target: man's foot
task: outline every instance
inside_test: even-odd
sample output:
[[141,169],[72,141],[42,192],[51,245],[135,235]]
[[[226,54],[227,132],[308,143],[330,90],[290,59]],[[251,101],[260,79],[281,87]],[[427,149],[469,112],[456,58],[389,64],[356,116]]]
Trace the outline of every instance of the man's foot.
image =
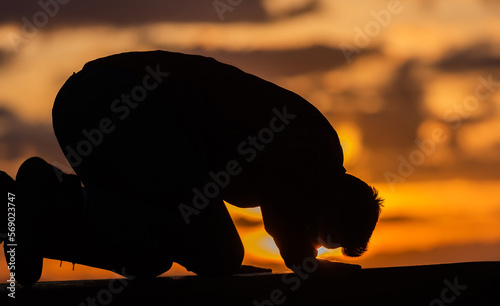
[[16,255],[16,281],[26,287],[30,287],[39,280],[42,272],[43,264],[43,257],[42,253],[43,243],[43,237],[46,231],[47,219],[48,215],[51,210],[49,208],[54,187],[54,181],[51,177],[55,176],[51,166],[41,159],[34,157],[25,161],[19,168],[16,178],[16,238],[17,242]]
[[32,253],[31,241],[25,241],[24,237],[26,232],[34,230],[28,227],[29,222],[21,221],[25,210],[20,207],[17,196],[18,192],[16,184],[14,180],[4,172],[0,172],[0,189],[1,197],[0,201],[5,204],[3,213],[1,214],[0,227],[0,239],[4,241],[4,252],[8,267],[11,272],[15,273],[14,277],[16,281],[26,287],[30,286],[40,278],[42,266],[42,258]]
[[16,252],[16,280],[26,287],[31,286],[39,280],[42,272],[44,257],[52,258],[51,254],[58,254],[58,259],[71,261],[74,256],[73,247],[80,236],[80,231],[82,231],[83,201],[81,183],[77,176],[65,174],[42,159],[37,157],[32,157],[25,161],[18,170],[16,181],[16,238],[18,246]]

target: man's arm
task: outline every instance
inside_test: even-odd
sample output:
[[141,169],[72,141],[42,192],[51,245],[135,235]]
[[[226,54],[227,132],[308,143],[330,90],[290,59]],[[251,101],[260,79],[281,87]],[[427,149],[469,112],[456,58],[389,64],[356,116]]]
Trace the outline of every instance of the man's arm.
[[314,182],[314,170],[305,162],[303,157],[299,156],[295,159],[291,159],[290,156],[282,157],[288,161],[275,168],[266,181],[268,182],[263,193],[263,197],[261,207],[265,229],[273,238],[287,267],[292,268],[293,265],[301,265],[305,258],[315,258],[317,254],[316,248],[319,246],[317,242],[317,214],[316,207],[311,198]]
[[275,211],[271,208],[266,208],[266,206],[262,206],[262,212],[266,231],[271,235],[280,251],[281,256],[284,260],[287,267],[291,269],[295,265],[301,265],[306,258],[315,258],[317,255],[317,251],[309,229],[302,222],[293,220],[288,214]]

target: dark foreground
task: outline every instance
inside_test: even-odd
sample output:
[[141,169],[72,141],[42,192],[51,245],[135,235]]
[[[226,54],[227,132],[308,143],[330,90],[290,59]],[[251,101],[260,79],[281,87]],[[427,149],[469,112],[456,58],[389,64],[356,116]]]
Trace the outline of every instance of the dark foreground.
[[264,306],[281,305],[471,305],[500,305],[500,262],[474,262],[468,263],[386,268],[363,269],[349,276],[317,276],[306,273],[301,275],[293,274],[273,274],[243,275],[221,278],[203,278],[195,276],[177,277],[164,277],[146,281],[130,281],[125,279],[37,283],[32,289],[17,288],[15,300],[7,297],[8,292],[5,284],[0,285],[0,305],[165,305],[260,305]]

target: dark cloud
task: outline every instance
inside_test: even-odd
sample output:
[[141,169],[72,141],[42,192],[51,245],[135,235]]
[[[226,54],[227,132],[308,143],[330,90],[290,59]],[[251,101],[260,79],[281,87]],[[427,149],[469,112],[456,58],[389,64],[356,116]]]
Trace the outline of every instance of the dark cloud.
[[9,160],[19,158],[24,156],[29,157],[25,154],[33,154],[41,157],[51,162],[64,160],[63,156],[50,124],[24,122],[11,111],[4,107],[0,107],[0,141],[1,145],[0,156],[0,160]]
[[303,4],[303,5],[289,11],[284,14],[282,14],[278,17],[283,18],[289,18],[301,15],[308,13],[317,11],[320,9],[320,5],[319,1],[315,0],[313,0]]
[[[260,50],[244,52],[216,51],[206,51],[201,49],[193,50],[185,50],[186,53],[198,54],[213,57],[221,62],[233,65],[241,69],[246,72],[251,73],[263,78],[273,78],[281,76],[290,76],[314,72],[325,72],[348,64],[341,49],[334,48],[323,46],[312,46],[306,48],[275,50]],[[374,50],[366,50],[366,54],[370,54]]]
[[[51,27],[63,25],[101,24],[122,25],[132,25],[163,21],[182,22],[222,22],[215,8],[212,0],[186,0],[180,1],[166,0],[145,0],[141,1],[129,0],[108,0],[104,1],[94,0],[73,0],[63,5],[59,5],[58,11],[50,19],[46,27]],[[40,5],[38,1],[30,0],[28,1],[3,1],[0,5],[0,23],[12,22],[17,23],[22,23],[21,19],[25,16],[28,20],[32,20],[35,14],[44,10]],[[228,10],[223,14],[224,22],[247,21],[257,22],[268,20],[268,16],[260,1],[250,1],[246,0]],[[41,3],[57,3],[56,0],[42,0]],[[47,6],[49,11],[56,11],[54,5]],[[227,0],[219,1],[228,4]]]
[[398,223],[417,222],[424,221],[424,219],[406,215],[398,215],[400,216],[386,217],[381,217],[379,221],[379,222],[386,223]]
[[429,250],[423,251],[409,251],[394,253],[381,253],[365,258],[361,257],[357,262],[366,268],[370,267],[393,266],[419,265],[428,264],[437,264],[457,262],[484,261],[497,261],[500,256],[500,241],[491,244],[473,243],[468,244],[446,245],[438,246]]
[[445,71],[465,71],[470,70],[500,68],[500,54],[497,49],[490,43],[485,42],[483,43],[467,47],[462,49],[450,51],[448,55],[439,61],[434,65],[439,69]]
[[[363,133],[363,147],[371,154],[363,154],[362,161],[347,171],[354,173],[369,168],[374,181],[385,181],[387,171],[393,174],[402,175],[398,169],[405,168],[401,159],[409,161],[410,155],[421,150],[416,141],[420,140],[417,132],[420,125],[428,118],[422,106],[424,102],[424,88],[426,80],[421,78],[419,72],[423,67],[421,62],[410,59],[399,67],[393,77],[387,84],[376,90],[376,94],[384,101],[384,107],[378,113],[370,113],[358,112],[353,114],[338,112],[325,114],[335,127],[335,122],[349,120],[356,124]],[[438,165],[419,165],[411,164],[411,175],[403,178],[414,181],[432,179],[445,179],[458,178],[479,180],[484,179],[498,179],[500,171],[500,164],[487,159],[467,158],[456,143],[452,141],[450,147],[454,154],[455,164],[451,167],[442,167]],[[355,103],[357,99],[366,99],[361,92],[357,92],[349,89],[342,93],[345,99]],[[470,69],[481,69],[481,64],[477,63],[473,65],[474,61],[468,60]],[[499,78],[494,74],[494,81]],[[500,148],[491,148],[496,150],[500,152]],[[454,139],[454,135],[448,136]],[[494,110],[487,113],[492,114]]]
[[[371,154],[364,154],[361,162],[347,171],[354,173],[370,169],[372,180],[385,181],[384,172],[389,171],[398,174],[399,155],[407,156],[410,151],[416,148],[415,142],[419,125],[425,120],[425,115],[420,107],[423,102],[423,81],[414,75],[419,63],[408,61],[399,67],[390,81],[376,91],[376,95],[384,101],[384,106],[379,112],[373,113],[358,112],[354,114],[334,113],[329,114],[333,125],[338,119],[342,121],[349,120],[356,124],[362,132],[363,138],[363,147]],[[362,92],[351,92],[342,93],[348,100],[367,99]]]
[[389,148],[394,148],[403,153],[409,148],[414,147],[414,142],[417,136],[417,130],[421,122],[426,118],[420,107],[423,102],[423,86],[422,81],[415,77],[415,69],[419,63],[408,61],[400,67],[394,75],[393,79],[389,81],[385,88],[381,88],[380,91],[382,98],[386,103],[383,111],[375,114],[358,114],[357,123],[362,127],[365,135],[364,140],[365,145],[372,148],[384,147]]
[[5,49],[0,49],[0,66],[1,66],[5,63],[6,63],[8,59],[9,59],[11,54],[4,50]]

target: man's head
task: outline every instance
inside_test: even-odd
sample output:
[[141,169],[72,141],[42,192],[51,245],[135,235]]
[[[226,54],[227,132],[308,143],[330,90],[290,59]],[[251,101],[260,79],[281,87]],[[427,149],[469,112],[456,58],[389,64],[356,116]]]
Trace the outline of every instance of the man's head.
[[344,174],[338,179],[329,182],[329,186],[325,186],[319,201],[320,206],[319,227],[319,235],[320,240],[332,243],[340,243],[344,254],[351,257],[356,257],[360,256],[365,252],[372,233],[378,220],[383,200],[378,197],[378,193],[375,188],[371,187],[361,180],[349,174]]

